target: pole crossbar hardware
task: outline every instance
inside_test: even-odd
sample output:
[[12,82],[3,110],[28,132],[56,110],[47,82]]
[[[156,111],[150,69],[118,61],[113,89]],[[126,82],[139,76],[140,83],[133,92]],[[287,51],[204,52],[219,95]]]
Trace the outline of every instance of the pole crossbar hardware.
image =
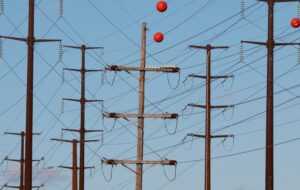
[[[261,45],[268,46],[269,44],[268,42],[264,42],[250,41],[241,41],[241,43],[246,43],[250,44]],[[278,43],[272,42],[272,45],[275,46],[283,46],[296,45],[300,45],[300,43],[293,43],[295,42],[287,43]]]
[[[213,109],[221,109],[232,108],[235,106],[233,105],[220,105],[212,106],[211,104],[210,108]],[[196,104],[190,103],[192,104],[188,104],[188,106],[201,108],[206,109],[206,105],[202,105]]]
[[[143,164],[169,164],[173,163],[175,165],[176,161],[149,161],[143,160],[144,154],[144,118],[178,119],[178,114],[145,114],[144,112],[145,108],[144,104],[145,98],[145,76],[148,71],[168,73],[179,73],[181,68],[174,66],[170,65],[150,66],[146,66],[146,41],[147,23],[144,22],[142,25],[141,52],[141,58],[140,67],[129,67],[114,65],[108,66],[104,69],[107,71],[114,71],[112,72],[124,71],[130,74],[139,79],[139,95],[138,100],[139,106],[137,114],[133,114],[111,113],[103,112],[101,116],[108,118],[114,118],[115,120],[118,118],[123,118],[128,121],[127,117],[128,118],[137,118],[137,146],[136,150],[137,152],[137,156],[136,160],[103,160],[102,164],[108,164],[112,165],[121,164],[123,165],[128,164],[135,164],[136,168],[135,172],[136,178],[135,190],[143,190]],[[135,76],[129,72],[131,71],[135,71],[139,72],[139,76]]]
[[129,164],[139,164],[160,165],[170,165],[174,166],[177,165],[177,161],[175,160],[121,160],[107,159],[103,159],[102,162],[108,165]]
[[[79,174],[79,190],[84,190],[85,186],[85,169],[88,167],[85,167],[85,143],[88,142],[97,142],[100,140],[85,140],[85,133],[90,132],[88,133],[99,132],[104,132],[101,130],[86,130],[85,127],[85,104],[87,103],[98,102],[102,102],[102,100],[90,100],[86,99],[85,94],[85,83],[86,73],[89,72],[98,72],[103,70],[87,70],[85,64],[86,50],[103,49],[103,47],[89,47],[85,45],[77,46],[66,45],[62,47],[68,48],[77,49],[81,50],[81,69],[64,68],[64,70],[79,72],[81,73],[81,98],[79,99],[64,98],[62,99],[68,101],[79,102],[80,104],[80,128],[79,130],[69,129],[62,129],[65,131],[78,132],[80,135],[80,141],[76,141],[80,143],[80,153]],[[102,141],[103,143],[103,139],[102,137]],[[75,185],[73,185],[74,187],[75,189]],[[76,184],[76,188],[77,190],[77,186]]]
[[191,48],[202,49],[206,50],[206,76],[192,74],[188,76],[191,77],[206,79],[206,104],[204,105],[192,104],[194,103],[188,104],[188,106],[201,108],[206,109],[206,121],[205,119],[206,124],[205,133],[204,135],[198,134],[188,134],[187,136],[195,137],[200,138],[204,138],[205,140],[205,173],[204,177],[205,177],[204,189],[207,190],[211,190],[211,139],[216,138],[223,138],[232,137],[232,135],[211,135],[211,110],[214,109],[226,109],[234,106],[232,105],[211,105],[211,79],[222,79],[233,78],[233,75],[227,76],[212,76],[211,73],[211,51],[215,49],[226,49],[230,47],[226,46],[212,46],[209,44],[205,45],[207,46],[198,46],[194,45],[188,46]]
[[103,113],[103,116],[107,118],[154,118],[171,119],[176,119],[178,118],[178,114],[173,113],[171,114],[141,114],[143,115],[137,114],[129,114],[115,113],[111,112],[113,113]]
[[[231,134],[232,135],[210,135],[210,138],[232,138],[235,136]],[[190,133],[191,134],[187,134],[187,136],[195,137],[200,138],[206,138],[206,136],[204,135],[202,135]]]
[[[224,79],[233,78],[234,76],[235,75],[230,75],[228,76],[211,76],[211,79]],[[206,76],[205,75],[201,75],[191,74],[187,76],[190,77],[199,78],[206,79]]]
[[[21,163],[20,164],[20,185],[18,186],[12,186],[5,184],[7,185],[3,187],[12,188],[18,188],[20,190],[24,190],[24,170],[25,160],[24,153],[25,137],[26,135],[24,131],[23,131],[19,133],[13,132],[6,132],[3,134],[8,135],[13,135],[20,136],[21,138],[21,146],[20,151],[21,149],[20,158],[21,159],[10,159],[7,155],[4,159],[4,161],[15,162]],[[39,162],[45,158],[41,158],[43,159],[36,160],[32,160],[32,162]],[[40,135],[40,133],[32,133],[32,135]]]
[[145,68],[139,67],[130,67],[114,65],[113,65],[106,67],[105,70],[110,71],[148,71],[159,72],[172,73],[176,73],[180,72],[180,68],[178,67],[165,65],[149,67],[143,67]]
[[273,147],[274,143],[274,50],[275,46],[299,45],[300,43],[276,43],[274,37],[274,16],[275,18],[274,9],[276,3],[295,2],[299,2],[299,0],[258,0],[267,4],[268,8],[268,35],[267,42],[244,41],[240,41],[243,43],[247,43],[266,46],[267,50],[267,79],[266,102],[266,141],[265,164],[266,162],[265,169],[265,190],[274,190],[274,151]]
[[[15,186],[4,184],[2,187],[1,189],[0,187],[0,190],[3,188],[3,187],[16,189],[20,189],[20,187],[19,186]],[[43,185],[39,185],[41,186],[33,186],[30,188],[39,189],[43,187],[45,186]]]
[[33,144],[32,140],[33,122],[33,105],[34,83],[34,53],[35,43],[44,42],[62,42],[58,39],[36,39],[35,36],[35,0],[28,0],[28,34],[27,38],[14,37],[8,36],[0,36],[0,38],[8,39],[13,40],[25,42],[27,43],[27,54],[28,52],[27,61],[27,70],[26,93],[26,130],[25,137],[26,135],[25,150],[25,190],[32,190],[32,162]]

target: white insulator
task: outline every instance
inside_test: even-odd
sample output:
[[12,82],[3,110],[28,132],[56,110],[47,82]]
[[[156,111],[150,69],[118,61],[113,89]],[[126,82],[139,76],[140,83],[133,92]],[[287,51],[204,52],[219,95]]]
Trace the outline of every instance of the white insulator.
[[300,64],[300,46],[298,46],[298,64]]
[[0,40],[0,57],[2,60],[3,56],[3,43],[1,38]]
[[59,7],[59,11],[60,17],[63,17],[64,9],[64,4],[63,0],[60,0]]
[[244,18],[245,16],[245,1],[243,0],[241,0],[241,17]]
[[61,43],[59,45],[59,61],[61,61],[63,56],[63,47]]
[[243,63],[244,61],[244,56],[243,43],[241,43],[240,48],[240,63]]
[[4,0],[0,0],[0,14],[1,16],[4,12]]
[[298,4],[298,18],[300,18],[300,1]]

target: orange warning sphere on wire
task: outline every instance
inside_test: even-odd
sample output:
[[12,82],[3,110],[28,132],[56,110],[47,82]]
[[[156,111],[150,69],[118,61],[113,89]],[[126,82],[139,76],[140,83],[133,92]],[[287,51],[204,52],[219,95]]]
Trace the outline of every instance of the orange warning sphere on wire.
[[297,28],[300,26],[300,19],[298,18],[293,18],[291,21],[291,23],[292,27]]
[[157,10],[160,12],[165,12],[167,10],[168,6],[166,2],[164,1],[159,1],[156,5]]
[[163,41],[164,39],[164,35],[160,32],[158,32],[154,34],[154,41],[159,43]]

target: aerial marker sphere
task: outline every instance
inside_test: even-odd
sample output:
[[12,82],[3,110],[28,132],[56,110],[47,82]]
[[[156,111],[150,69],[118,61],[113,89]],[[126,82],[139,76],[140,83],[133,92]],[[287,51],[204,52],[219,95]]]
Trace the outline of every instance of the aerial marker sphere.
[[154,41],[159,43],[163,41],[164,39],[164,35],[160,32],[158,32],[154,34]]
[[298,18],[293,18],[291,21],[291,26],[295,28],[298,28],[300,25],[300,19]]
[[168,6],[168,4],[164,1],[159,1],[156,5],[157,10],[160,12],[165,12],[167,10]]

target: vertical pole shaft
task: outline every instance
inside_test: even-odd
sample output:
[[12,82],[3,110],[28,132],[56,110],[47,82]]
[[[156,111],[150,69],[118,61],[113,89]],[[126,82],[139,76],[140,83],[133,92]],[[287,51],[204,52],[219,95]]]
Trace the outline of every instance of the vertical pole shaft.
[[205,190],[210,190],[211,188],[211,46],[209,45],[208,44],[206,49],[207,51],[207,60],[206,67],[207,65],[206,72],[206,125],[205,144]]
[[[144,120],[143,116],[144,112],[144,104],[145,86],[144,81],[145,83],[145,73],[144,69],[146,65],[146,33],[147,27],[146,23],[142,23],[142,32],[141,53],[141,68],[139,82],[139,108],[138,129],[137,136],[138,134],[137,151],[137,160],[143,160],[143,151],[144,131]],[[136,190],[142,190],[143,169],[143,165],[141,164],[137,164],[136,169]]]
[[24,144],[25,138],[24,140],[25,134],[25,133],[23,130],[21,133],[21,151],[20,166],[20,185],[19,189],[22,190],[24,190]]
[[274,0],[269,0],[268,5],[268,39],[267,46],[268,50],[267,71],[267,95],[266,108],[267,112],[266,119],[266,172],[265,181],[266,179],[265,186],[266,190],[273,190],[274,176],[273,149],[273,105],[273,75],[274,69],[273,65],[274,49]]
[[77,170],[77,140],[75,139],[73,139],[73,164],[72,169],[73,167],[72,172],[72,190],[77,190],[77,177],[78,179]]
[[85,152],[84,148],[85,136],[85,52],[86,48],[83,44],[81,48],[82,54],[82,58],[81,77],[81,99],[80,103],[81,107],[80,129],[80,163],[79,186],[79,190],[84,190],[84,183],[85,165]]
[[34,46],[35,42],[34,35],[34,0],[29,0],[29,12],[28,33],[28,37],[27,41],[28,47],[28,55],[27,76],[26,107],[26,146],[25,173],[25,190],[31,190],[32,186],[32,135],[33,127],[32,123],[33,117],[33,80],[34,58]]

